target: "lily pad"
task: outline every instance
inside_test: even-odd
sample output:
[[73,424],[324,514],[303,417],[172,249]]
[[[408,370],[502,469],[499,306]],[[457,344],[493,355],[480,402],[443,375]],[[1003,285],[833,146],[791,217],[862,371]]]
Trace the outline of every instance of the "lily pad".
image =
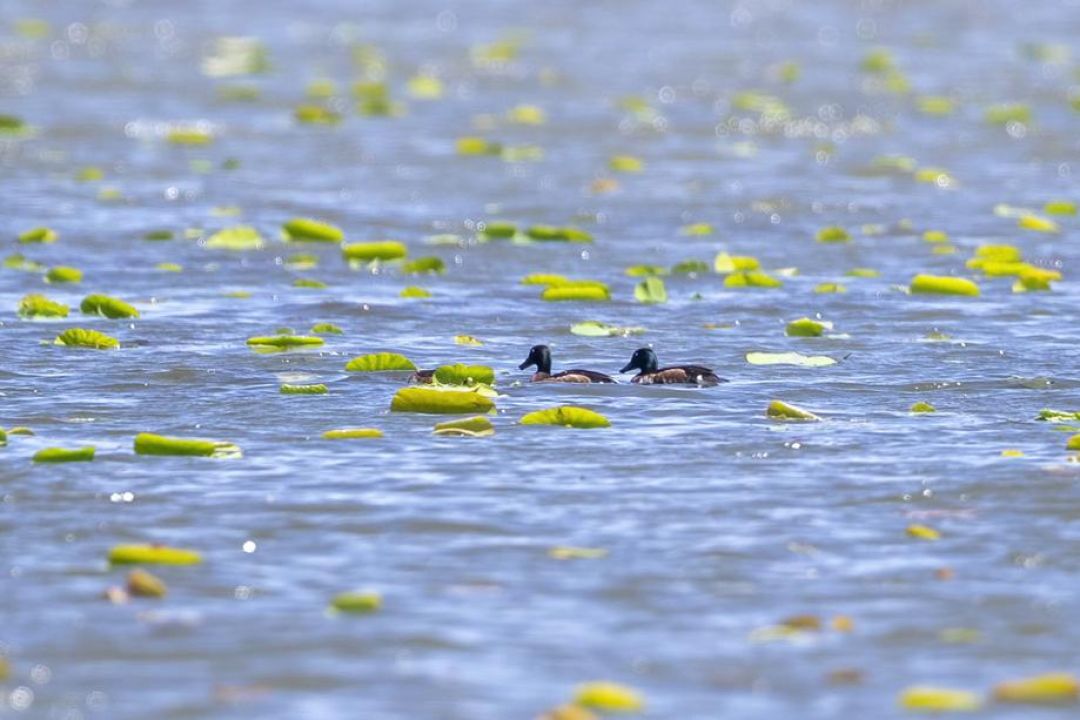
[[509,239],[515,237],[518,231],[516,223],[501,221],[487,221],[479,231],[481,238],[486,240],[503,239]]
[[941,533],[935,529],[921,524],[911,524],[906,529],[906,534],[910,537],[930,541],[935,541],[941,539]]
[[1000,702],[1048,705],[1074,704],[1080,701],[1080,681],[1071,673],[1060,672],[1001,682],[995,686],[992,693],[995,700]]
[[475,416],[458,420],[454,420],[436,424],[434,430],[435,435],[450,436],[458,436],[479,437],[490,436],[494,434],[494,426],[488,418],[483,416]]
[[48,269],[45,278],[46,282],[53,283],[76,283],[81,282],[83,275],[82,271],[74,267],[62,266],[56,266]]
[[822,419],[811,412],[806,410],[779,400],[775,400],[771,402],[766,411],[766,416],[771,419],[782,420],[811,421],[819,421]]
[[293,287],[312,289],[325,289],[329,286],[324,282],[309,278],[297,278],[291,283]]
[[459,364],[439,366],[434,373],[434,379],[439,383],[447,385],[468,385],[479,384],[492,385],[495,381],[495,374],[492,367],[476,365],[465,365]]
[[643,697],[634,688],[611,682],[601,681],[582,684],[576,689],[574,699],[577,704],[584,707],[606,712],[636,712],[642,710],[645,704]]
[[744,271],[753,271],[760,269],[760,263],[756,258],[749,256],[732,256],[725,252],[720,252],[714,259],[713,268],[716,273],[727,275],[737,272]]
[[590,337],[603,337],[626,336],[643,334],[646,328],[637,326],[616,326],[596,321],[585,321],[571,325],[570,332],[576,335]]
[[1080,410],[1076,411],[1064,411],[1048,409],[1043,409],[1037,418],[1038,420],[1051,422],[1054,423],[1080,421]]
[[395,241],[380,241],[376,242],[364,242],[347,244],[342,247],[343,257],[349,261],[365,262],[380,261],[389,261],[401,259],[407,256],[407,248],[403,243]]
[[19,316],[27,318],[42,317],[68,317],[69,309],[67,305],[49,299],[43,295],[37,294],[28,294],[21,299],[17,311]]
[[529,413],[521,418],[520,423],[524,425],[553,425],[576,428],[601,428],[610,426],[610,422],[604,415],[588,409],[574,406],[559,406]]
[[658,304],[667,302],[668,298],[665,285],[662,279],[655,277],[648,277],[635,287],[635,298],[640,302],[646,304]]
[[455,344],[470,346],[483,346],[483,341],[471,335],[456,335],[454,338]]
[[909,412],[914,413],[931,413],[936,412],[936,408],[931,404],[924,401],[918,401],[909,408]]
[[346,364],[345,369],[352,372],[389,372],[413,371],[417,369],[414,363],[406,357],[397,353],[381,352],[355,357]]
[[134,453],[141,455],[170,456],[236,457],[241,455],[240,448],[235,444],[225,441],[172,437],[164,436],[148,433],[138,433],[134,439]]
[[406,387],[398,390],[392,399],[391,410],[397,412],[410,412],[436,414],[471,414],[488,412],[494,408],[494,403],[489,397],[474,391],[441,390],[428,388]]
[[583,243],[590,243],[594,241],[590,233],[575,227],[558,227],[546,225],[535,225],[528,228],[525,233],[528,238],[535,241],[553,241]]
[[604,302],[610,300],[610,292],[605,285],[568,285],[555,285],[547,287],[541,295],[541,299],[554,302],[573,301]]
[[313,395],[328,394],[328,389],[325,384],[282,384],[279,389],[280,394],[309,395]]
[[522,277],[521,284],[526,285],[538,285],[551,286],[567,284],[569,281],[567,277],[558,274],[542,273],[533,273]]
[[161,579],[140,568],[136,568],[129,573],[127,580],[127,592],[134,597],[159,598],[164,597],[167,593],[167,586]]
[[836,226],[832,226],[823,228],[817,232],[815,237],[818,243],[845,243],[850,241],[850,235],[847,230],[842,227]]
[[1030,214],[1025,214],[1018,218],[1017,225],[1019,228],[1038,232],[1049,233],[1056,233],[1060,232],[1060,226],[1055,222],[1047,218]]
[[343,613],[358,614],[374,613],[382,607],[382,599],[380,593],[369,591],[352,591],[339,594],[332,599],[330,606],[332,610]]
[[246,341],[249,346],[258,349],[281,351],[294,348],[320,346],[325,343],[324,338],[313,336],[303,336],[287,334],[251,337]]
[[640,173],[644,171],[645,166],[644,161],[637,157],[628,155],[616,155],[609,159],[608,167],[612,172],[627,173]]
[[832,357],[817,355],[805,355],[795,352],[768,353],[764,352],[751,352],[746,354],[746,361],[753,365],[792,365],[802,367],[822,367],[834,365],[838,362]]
[[831,329],[832,324],[812,319],[807,317],[804,317],[788,323],[785,329],[785,335],[793,337],[819,337],[823,335],[826,330]]
[[963,295],[968,296],[976,296],[980,295],[978,285],[972,281],[964,278],[918,274],[911,280],[910,293]]
[[445,272],[445,263],[440,257],[429,256],[414,259],[403,264],[402,268],[402,272],[412,274],[433,273],[440,274]]
[[339,335],[343,334],[343,330],[335,324],[329,323],[317,323],[311,327],[311,333],[317,335],[329,335],[327,334]]
[[761,271],[738,271],[730,274],[725,278],[724,286],[728,288],[754,287],[771,289],[781,287],[784,282]]
[[219,249],[233,251],[261,250],[265,245],[265,241],[255,228],[241,225],[228,228],[219,231],[208,238],[205,243],[205,247],[212,249]]
[[17,240],[20,244],[37,244],[52,243],[56,241],[59,236],[57,232],[47,227],[37,227],[23,232],[18,235]]
[[340,228],[334,225],[313,219],[300,217],[291,219],[283,224],[282,228],[284,240],[294,242],[322,242],[338,244],[344,242],[344,233]]
[[423,288],[415,286],[409,286],[402,289],[398,296],[405,298],[428,298],[432,297],[432,293],[429,291]]
[[341,114],[324,106],[315,104],[303,104],[296,107],[293,112],[293,117],[297,122],[302,124],[325,125],[335,125],[341,122],[342,118]]
[[37,463],[85,462],[94,460],[95,451],[95,447],[91,446],[81,447],[83,448],[69,449],[53,447],[40,450],[33,455],[32,462]]
[[982,704],[977,694],[968,691],[949,688],[926,686],[914,686],[906,689],[901,693],[897,703],[903,708],[909,710],[935,713],[960,711],[964,712],[978,710]]
[[383,432],[375,428],[345,428],[329,430],[322,433],[322,438],[331,440],[354,439],[371,439],[383,437]]
[[55,338],[54,344],[72,347],[82,347],[102,350],[119,348],[120,342],[115,338],[95,330],[80,328],[69,328]]
[[85,314],[99,315],[111,319],[115,319],[139,317],[139,311],[133,306],[116,298],[101,294],[92,294],[83,299],[79,309]]
[[147,564],[174,565],[190,565],[202,563],[202,557],[198,552],[187,549],[175,548],[162,545],[119,545],[113,547],[108,553],[108,561],[114,565]]

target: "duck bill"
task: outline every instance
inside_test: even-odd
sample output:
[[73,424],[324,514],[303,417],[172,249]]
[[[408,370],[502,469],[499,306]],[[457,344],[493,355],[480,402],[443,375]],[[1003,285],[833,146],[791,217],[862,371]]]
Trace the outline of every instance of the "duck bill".
[[519,370],[524,370],[534,364],[531,360],[527,359],[527,360],[520,364],[519,366]]
[[623,373],[625,373],[632,370],[636,368],[636,367],[633,363],[629,363],[618,372]]

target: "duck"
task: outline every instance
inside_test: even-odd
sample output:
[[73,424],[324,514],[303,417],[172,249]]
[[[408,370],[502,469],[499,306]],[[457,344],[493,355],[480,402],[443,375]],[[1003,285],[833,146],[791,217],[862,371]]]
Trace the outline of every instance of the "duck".
[[621,374],[637,368],[640,372],[631,379],[631,383],[646,384],[690,384],[702,386],[711,386],[728,381],[716,375],[714,371],[706,367],[695,365],[679,365],[660,368],[656,354],[651,348],[645,347],[635,351],[626,366],[621,369]]
[[528,356],[524,362],[519,365],[519,369],[523,370],[531,366],[536,366],[537,372],[533,374],[530,382],[602,383],[616,383],[613,378],[605,374],[589,370],[577,369],[572,369],[553,374],[551,372],[551,357],[550,348],[545,345],[536,345],[531,348]]

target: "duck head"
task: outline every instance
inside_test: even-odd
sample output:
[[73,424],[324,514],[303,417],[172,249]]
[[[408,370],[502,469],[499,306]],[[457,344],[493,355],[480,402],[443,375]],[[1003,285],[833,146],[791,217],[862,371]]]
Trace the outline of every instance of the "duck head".
[[622,374],[634,369],[638,369],[643,373],[648,373],[655,372],[658,368],[658,360],[654,351],[650,348],[645,347],[639,349],[634,352],[628,364],[620,370]]
[[519,369],[523,370],[531,366],[536,366],[538,372],[550,373],[551,369],[551,358],[549,346],[543,345],[537,345],[532,347],[526,360],[519,365]]

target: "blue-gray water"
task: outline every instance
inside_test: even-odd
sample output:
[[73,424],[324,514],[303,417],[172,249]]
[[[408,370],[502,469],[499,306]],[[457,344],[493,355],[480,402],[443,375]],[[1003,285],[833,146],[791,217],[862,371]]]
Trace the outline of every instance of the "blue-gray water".
[[[33,136],[0,141],[0,230],[6,254],[84,270],[81,285],[44,285],[41,274],[0,268],[0,427],[32,427],[0,449],[1,649],[12,664],[0,715],[52,718],[531,718],[570,698],[579,682],[610,679],[639,689],[649,718],[892,718],[904,687],[925,683],[986,693],[998,680],[1079,668],[1080,465],[1068,462],[1065,434],[1034,418],[1045,407],[1080,410],[1077,340],[1080,219],[1061,216],[1057,235],[1020,230],[995,204],[1036,209],[1051,199],[1080,200],[1076,55],[1078,2],[599,0],[592,2],[41,2],[6,0],[0,23],[0,110],[34,125]],[[494,437],[472,440],[432,436],[433,416],[388,413],[401,378],[346,374],[349,357],[382,350],[403,352],[423,368],[461,360],[495,367],[501,391]],[[732,381],[718,388],[526,386],[516,366],[535,342],[552,344],[556,364],[614,372],[645,342],[665,361],[707,364]],[[297,215],[338,223],[351,241],[394,239],[448,262],[442,277],[349,269],[334,246],[285,246],[279,224]],[[668,304],[637,304],[627,266],[713,259],[719,250],[758,257],[765,269],[798,268],[779,290],[725,290],[721,274],[667,277]],[[101,592],[125,577],[104,561],[110,546],[153,541],[201,550],[203,566],[155,569],[171,588],[167,599],[110,605]],[[976,246],[1015,243],[1031,263],[1064,273],[1051,292],[1012,293],[1012,278],[985,279],[963,266]],[[134,456],[131,439],[139,431],[233,440],[245,451],[238,461]],[[353,44],[378,46],[401,117],[360,117],[349,87],[364,74],[351,55]],[[270,52],[269,74],[215,80],[200,69],[216,36],[257,36]],[[474,243],[473,223],[490,219],[585,227],[593,245]],[[612,303],[545,303],[519,278],[535,271],[598,279],[611,284]],[[253,354],[245,339],[318,322],[342,327],[319,351]],[[334,79],[344,120],[337,127],[298,126],[291,113],[316,78]],[[524,412],[563,403],[605,412],[613,427],[589,431],[516,425]],[[910,296],[901,291],[917,272],[978,277],[981,297]],[[456,155],[456,138],[472,135],[544,149],[539,162]],[[764,128],[730,103],[744,89],[777,94],[793,113],[787,124]],[[256,226],[271,243],[245,254],[205,249],[199,240],[237,222]],[[143,316],[132,322],[81,317],[76,307],[87,292],[106,292],[135,303]],[[916,182],[910,172],[870,173],[872,158],[893,153],[950,171],[952,187]],[[328,599],[355,586],[383,593],[384,609],[367,617],[328,617]],[[754,349],[846,357],[827,368],[756,367],[743,360]],[[898,95],[858,65],[875,46],[889,47],[912,92]],[[82,351],[48,344],[68,326],[97,328],[121,339],[120,351]],[[14,314],[20,297],[35,291],[73,306],[68,320],[30,323]],[[522,30],[520,56],[505,66],[476,66],[469,49]],[[171,146],[160,137],[166,124],[208,122],[217,139],[205,148]],[[825,630],[769,642],[757,630],[805,613],[821,617]],[[38,448],[97,445],[93,464],[32,465]],[[568,333],[582,319],[645,326],[639,338],[587,338]],[[832,338],[785,338],[785,322],[815,313],[836,325]],[[817,411],[822,423],[771,423],[763,410],[775,398]],[[410,98],[405,81],[423,68],[441,77],[447,94],[434,102]],[[984,122],[986,106],[1028,102],[1035,119],[1005,128]],[[381,427],[383,440],[324,442],[324,429]],[[949,94],[958,106],[948,118],[919,113],[915,97]],[[547,555],[557,545],[606,548],[607,558],[559,561]],[[546,110],[543,126],[510,125],[504,113],[522,103]],[[61,235],[54,245],[16,245],[16,234],[45,224]],[[279,395],[281,382],[326,382],[323,397]],[[221,101],[218,88],[241,83],[262,89],[254,102]],[[611,174],[608,158],[626,154],[645,161],[643,174]],[[851,244],[816,244],[814,233],[831,224],[849,228]],[[945,230],[958,252],[935,256],[922,231]],[[297,251],[320,255],[319,267],[296,272],[281,261]],[[17,18],[47,19],[45,38],[18,34]],[[1031,717],[1029,709],[988,704],[979,717]],[[936,543],[906,536],[913,522],[942,532]],[[861,669],[861,683],[830,684],[829,672]],[[681,225],[710,222],[712,236],[680,236]],[[618,102],[640,94],[654,110],[635,114]],[[794,59],[801,77],[785,85],[776,68]],[[398,297],[408,284],[432,291],[427,301]],[[297,276],[325,281],[325,291],[291,287]],[[100,166],[104,181],[76,181],[83,166]],[[460,246],[425,245],[436,234],[459,234]],[[846,294],[815,294],[820,282],[844,282]],[[855,623],[848,634],[827,628],[838,614]],[[159,228],[178,233],[166,243],[141,239]],[[879,278],[845,277],[856,266],[878,269]],[[936,414],[910,415],[914,401],[932,402]],[[1031,43],[1064,45],[1032,60]],[[1073,717],[1076,708],[1040,711],[1039,718]],[[477,335],[482,347],[455,345],[457,334]],[[613,176],[620,187],[599,193],[593,182]],[[121,201],[99,201],[102,188],[119,190]]]

